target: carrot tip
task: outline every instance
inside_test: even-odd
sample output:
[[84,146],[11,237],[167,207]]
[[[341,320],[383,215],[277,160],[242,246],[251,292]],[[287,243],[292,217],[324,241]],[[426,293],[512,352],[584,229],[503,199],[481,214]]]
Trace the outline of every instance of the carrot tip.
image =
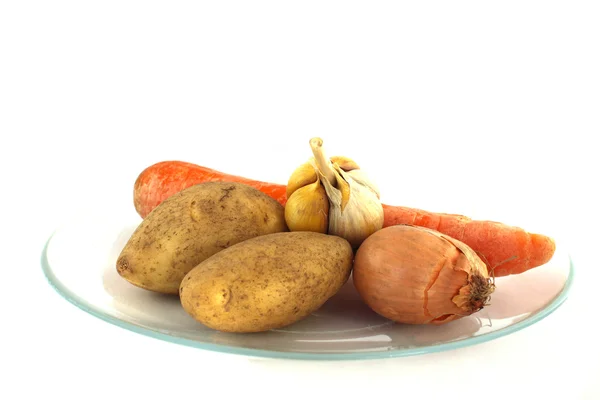
[[542,265],[548,262],[552,259],[556,249],[556,244],[554,240],[550,237],[544,235],[532,233],[531,236],[532,246],[531,263],[537,266]]

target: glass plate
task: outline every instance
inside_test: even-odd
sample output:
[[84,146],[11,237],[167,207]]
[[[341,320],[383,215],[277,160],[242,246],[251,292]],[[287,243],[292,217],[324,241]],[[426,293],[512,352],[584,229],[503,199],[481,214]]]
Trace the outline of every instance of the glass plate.
[[205,327],[188,316],[180,305],[178,297],[153,293],[133,286],[121,278],[116,272],[115,263],[120,251],[141,220],[136,214],[110,215],[95,215],[88,213],[59,227],[51,236],[43,249],[42,266],[49,283],[66,299],[81,309],[103,320],[129,330],[152,337],[201,349],[261,357],[308,359],[367,359],[406,356],[454,349],[487,341],[507,335],[534,324],[550,314],[566,300],[573,281],[573,265],[569,255],[559,244],[554,257],[549,263],[519,275],[497,278],[497,288],[488,307],[473,315],[440,326],[396,324],[374,313],[361,300],[350,281],[320,309],[305,319],[285,328],[262,333],[244,334],[223,333]]

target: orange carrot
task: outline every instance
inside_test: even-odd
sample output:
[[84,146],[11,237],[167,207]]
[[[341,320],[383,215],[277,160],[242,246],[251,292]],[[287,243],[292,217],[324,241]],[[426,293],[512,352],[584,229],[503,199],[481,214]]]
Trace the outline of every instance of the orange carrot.
[[286,193],[286,186],[253,180],[238,176],[226,174],[215,170],[190,163],[181,161],[162,161],[147,167],[136,179],[134,187],[134,206],[139,215],[144,218],[156,207],[168,197],[186,188],[199,183],[218,181],[227,181],[244,183],[258,189],[285,205],[287,200]]
[[528,232],[521,228],[504,224],[499,222],[484,220],[474,220],[462,215],[430,212],[413,208],[384,205],[384,226],[404,224],[420,226],[433,229],[463,242],[476,251],[487,265],[491,275],[498,277],[521,273],[546,263],[551,259],[555,251],[555,243],[552,238],[542,235]]
[[[465,243],[478,253],[487,265],[490,273],[497,277],[521,273],[546,263],[551,259],[555,251],[555,243],[552,238],[542,235],[528,232],[520,228],[493,221],[474,220],[462,215],[430,212],[414,208],[388,205],[384,204],[384,226],[405,224],[431,228]],[[168,197],[186,188],[199,183],[214,181],[229,181],[245,183],[265,193],[285,205],[286,201],[286,185],[253,180],[239,176],[227,174],[194,164],[180,161],[163,161],[146,168],[137,178],[134,187],[134,206],[139,215],[144,218],[157,206]]]

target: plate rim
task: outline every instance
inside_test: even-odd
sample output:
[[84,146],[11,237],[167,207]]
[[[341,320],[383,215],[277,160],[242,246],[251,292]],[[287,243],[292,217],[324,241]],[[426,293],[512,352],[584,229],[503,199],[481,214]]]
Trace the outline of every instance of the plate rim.
[[569,271],[565,284],[558,295],[546,306],[528,317],[516,323],[492,332],[440,344],[398,349],[363,352],[317,352],[281,351],[250,348],[203,342],[171,335],[126,321],[106,314],[85,303],[59,280],[54,274],[47,260],[48,249],[59,228],[49,236],[43,247],[40,260],[43,273],[49,285],[64,299],[81,310],[97,318],[120,328],[145,336],[175,344],[202,350],[241,356],[276,359],[322,361],[353,361],[407,357],[453,350],[467,347],[491,341],[501,337],[509,335],[524,329],[546,318],[556,311],[568,298],[574,283],[575,269],[573,258],[570,252],[564,251],[569,261]]

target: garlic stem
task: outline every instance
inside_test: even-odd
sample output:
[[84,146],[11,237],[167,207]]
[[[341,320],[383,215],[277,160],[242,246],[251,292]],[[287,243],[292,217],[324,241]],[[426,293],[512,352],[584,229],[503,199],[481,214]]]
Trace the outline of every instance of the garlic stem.
[[312,138],[309,142],[314,156],[317,167],[329,182],[332,186],[337,187],[337,182],[336,177],[333,168],[333,166],[330,160],[326,158],[323,149],[323,140],[320,138]]

